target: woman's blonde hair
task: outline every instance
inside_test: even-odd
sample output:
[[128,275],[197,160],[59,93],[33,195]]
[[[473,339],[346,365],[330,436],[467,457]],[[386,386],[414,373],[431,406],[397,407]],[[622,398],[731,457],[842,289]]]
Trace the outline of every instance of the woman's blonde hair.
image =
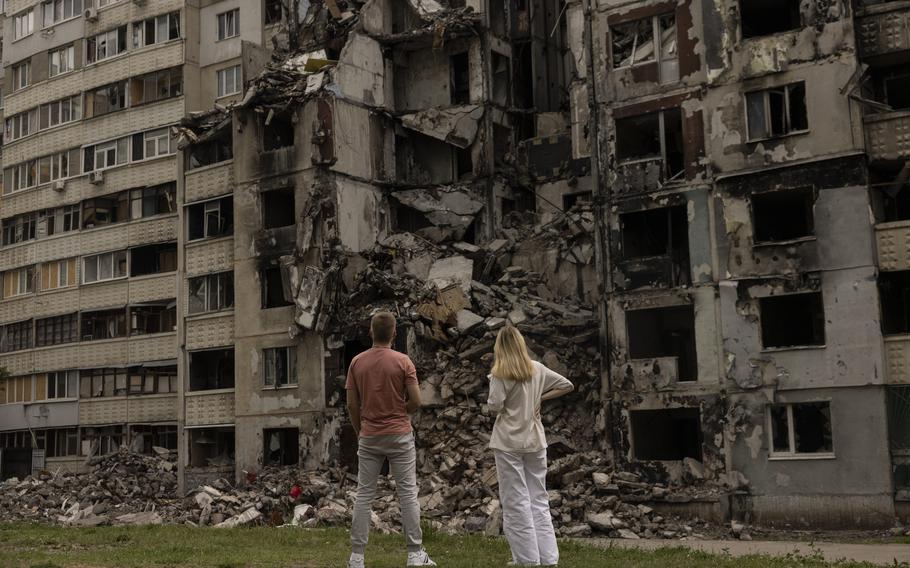
[[494,363],[491,372],[493,376],[503,380],[511,380],[520,382],[530,380],[533,372],[532,360],[530,358],[525,341],[518,329],[508,324],[498,333],[494,346]]

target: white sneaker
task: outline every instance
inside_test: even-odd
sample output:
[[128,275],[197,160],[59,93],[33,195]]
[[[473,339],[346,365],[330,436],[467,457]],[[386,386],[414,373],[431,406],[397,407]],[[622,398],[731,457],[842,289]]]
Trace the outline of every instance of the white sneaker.
[[357,553],[351,553],[348,564],[348,568],[365,568],[364,559],[364,555]]
[[407,559],[407,566],[437,566],[437,563],[430,558],[425,550],[421,550],[417,552],[409,552]]

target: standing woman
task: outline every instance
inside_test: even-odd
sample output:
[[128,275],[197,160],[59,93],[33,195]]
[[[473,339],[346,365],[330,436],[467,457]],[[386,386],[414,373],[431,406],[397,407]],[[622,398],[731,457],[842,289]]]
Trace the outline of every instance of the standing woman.
[[523,337],[516,327],[506,326],[498,334],[494,347],[494,362],[490,377],[489,409],[497,414],[489,446],[494,451],[503,515],[504,532],[510,545],[514,564],[524,566],[553,566],[558,563],[559,555],[550,512],[548,495],[545,484],[547,471],[546,442],[540,411],[542,401],[556,398],[572,391],[574,387],[569,380],[539,363],[531,360]]

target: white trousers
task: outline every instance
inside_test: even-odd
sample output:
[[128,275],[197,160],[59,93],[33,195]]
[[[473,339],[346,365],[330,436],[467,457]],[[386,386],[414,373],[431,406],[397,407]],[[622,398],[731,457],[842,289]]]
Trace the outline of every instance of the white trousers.
[[503,529],[510,546],[514,563],[518,565],[531,566],[552,566],[558,564],[559,554],[551,517],[546,482],[547,463],[546,450],[530,453],[516,453],[494,450],[503,516]]

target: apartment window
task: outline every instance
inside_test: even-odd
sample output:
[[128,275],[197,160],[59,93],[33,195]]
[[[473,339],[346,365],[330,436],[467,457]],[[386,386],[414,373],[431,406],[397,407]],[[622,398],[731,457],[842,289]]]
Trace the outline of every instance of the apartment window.
[[33,33],[34,23],[34,10],[30,8],[26,11],[20,13],[13,16],[13,41],[20,39]]
[[646,460],[675,461],[690,458],[699,461],[703,461],[702,450],[703,438],[699,408],[673,408],[654,410],[633,410],[629,412],[629,418],[632,440],[632,450],[636,460]]
[[752,0],[740,0],[739,5],[741,19],[742,37],[747,38],[764,36],[793,30],[802,27],[799,0],[763,0],[759,2]]
[[265,386],[277,387],[297,384],[296,361],[296,349],[293,347],[282,347],[278,348],[263,349],[264,370],[263,374]]
[[26,60],[12,66],[12,76],[13,80],[12,89],[15,91],[29,86],[30,82],[30,60]]
[[9,194],[36,186],[37,180],[37,160],[31,160],[13,166],[4,170],[4,175],[3,194]]
[[79,379],[79,375],[78,371],[69,370],[71,371],[61,371],[48,373],[46,378],[47,384],[47,399],[73,398],[78,398],[79,394],[78,389]]
[[171,154],[175,149],[176,143],[172,151],[170,131],[168,127],[133,135],[133,161],[137,161],[145,159],[150,159]]
[[188,279],[189,296],[188,301],[188,312],[192,314],[216,311],[233,307],[234,303],[234,292],[233,271],[207,275]]
[[172,213],[176,211],[175,195],[176,189],[176,182],[166,183],[166,184],[138,189],[130,190],[130,200],[131,218],[135,219],[151,217],[157,215]]
[[133,46],[137,48],[141,47],[166,42],[180,38],[180,11],[153,17],[133,24]]
[[176,366],[167,366],[155,368],[137,367],[131,368],[129,372],[128,391],[130,395],[139,394],[164,394],[177,392],[177,371]]
[[186,465],[191,468],[202,467],[220,467],[233,466],[235,459],[235,439],[234,427],[209,428],[186,428],[189,441],[189,448]]
[[11,141],[19,139],[34,133],[38,131],[38,109],[35,108],[30,110],[14,115],[6,119],[5,126],[5,137],[7,141]]
[[109,368],[85,370],[80,372],[80,398],[96,398],[101,397],[124,396],[127,392],[127,370],[122,368],[117,369]]
[[654,161],[662,161],[662,174],[664,179],[672,179],[678,177],[684,170],[684,146],[682,128],[682,115],[679,108],[672,108],[661,111],[646,114],[620,118],[615,121],[616,136],[615,147],[617,160],[621,162]]
[[450,56],[450,98],[451,104],[466,104],[470,102],[470,87],[469,56],[468,51]]
[[49,76],[52,77],[75,70],[75,52],[73,44],[49,52]]
[[130,105],[135,106],[181,96],[182,92],[183,80],[182,68],[178,67],[131,78],[130,83]]
[[[16,432],[4,432],[0,433],[0,447],[5,448],[32,448],[32,439],[31,434],[27,431],[18,431]],[[3,403],[4,398],[3,397],[2,392],[0,392],[0,403]],[[3,389],[3,383],[0,381],[0,389]]]
[[100,116],[112,112],[126,108],[127,104],[126,92],[127,86],[125,81],[111,84],[86,92],[86,113],[87,117]]
[[624,271],[628,281],[623,285],[626,289],[649,285],[679,286],[688,284],[690,273],[687,212],[685,206],[673,206],[626,213],[620,215],[622,258],[627,263]]
[[33,213],[30,213],[3,220],[3,240],[2,242],[4,246],[28,241],[36,238],[36,230],[38,222],[37,215]]
[[129,155],[129,138],[126,137],[84,148],[84,173],[127,163]]
[[186,208],[186,214],[188,222],[188,239],[192,240],[217,237],[232,234],[233,230],[233,205],[231,195],[219,199],[191,205]]
[[748,140],[754,141],[783,136],[788,134],[808,131],[805,82],[800,82],[775,88],[749,92],[745,94]]
[[43,27],[49,27],[58,22],[76,17],[82,14],[82,0],[52,0],[43,3]]
[[239,93],[241,90],[241,65],[236,65],[225,69],[218,70],[216,74],[217,84],[217,96],[222,97]]
[[174,272],[177,268],[177,247],[176,243],[164,243],[143,246],[134,248],[130,250],[130,257],[131,276],[135,277],[139,276],[169,272]]
[[698,375],[694,309],[692,305],[666,307],[630,310],[625,313],[628,342],[629,358],[635,360],[671,357],[676,358],[677,370],[677,381],[695,381]]
[[299,461],[299,450],[300,446],[299,429],[295,428],[283,428],[281,429],[263,429],[263,436],[264,443],[263,456],[264,465],[285,466],[296,465]]
[[85,40],[86,63],[89,64],[113,57],[127,50],[127,26],[124,26],[96,35]]
[[38,448],[45,450],[45,456],[49,458],[56,457],[77,456],[79,451],[78,436],[78,428],[62,428],[60,429],[49,429],[36,432],[37,444]]
[[[99,455],[107,455],[116,453],[124,442],[123,426],[108,426],[104,427],[82,427],[81,454],[89,457]],[[98,0],[103,3],[109,4],[120,0]]]
[[[32,376],[24,376],[22,377],[13,377],[0,381],[0,404],[7,404],[29,402],[33,400]],[[5,440],[0,437],[0,442],[5,443],[1,447],[31,447],[31,440],[29,435],[26,439],[16,440]]]
[[878,282],[882,324],[883,335],[910,334],[910,271],[889,271],[879,273]]
[[217,15],[217,39],[222,40],[236,36],[239,34],[239,9],[235,9]]
[[44,129],[79,120],[82,118],[82,99],[80,94],[39,106],[39,129]]
[[158,426],[142,425],[130,425],[130,448],[145,454],[153,454],[156,447],[177,451],[177,427],[173,425],[162,425]]
[[224,129],[216,136],[211,140],[191,146],[189,152],[188,169],[194,169],[210,165],[232,159],[232,143],[231,130],[229,127]]
[[76,285],[76,259],[70,259],[41,263],[40,274],[40,284],[41,290],[52,290]]
[[234,348],[228,348],[189,352],[189,391],[195,391],[234,388]]
[[295,124],[290,114],[285,114],[278,116],[274,116],[267,126],[264,122],[261,124],[262,132],[263,150],[268,151],[274,150],[294,145],[295,135]]
[[762,344],[764,348],[783,348],[803,346],[821,346],[825,344],[825,326],[822,294],[817,292],[790,294],[760,298]]
[[34,292],[34,265],[17,269],[9,270],[3,273],[4,298],[8,298],[28,294]]
[[272,190],[261,193],[263,224],[263,229],[271,229],[294,225],[295,223],[295,201],[294,188],[286,189]]
[[82,205],[83,228],[89,229],[97,226],[126,221],[130,220],[129,192],[125,191],[112,195],[85,200]]
[[44,157],[38,159],[38,184],[49,183],[53,181],[60,180],[70,177],[69,160],[69,152],[64,152]]
[[78,340],[78,323],[79,319],[77,313],[63,315],[39,319],[35,320],[35,346],[38,347],[62,344],[74,342]]
[[48,236],[78,230],[80,225],[80,205],[71,205],[48,210],[42,211],[41,216],[44,221],[46,228],[46,232]]
[[279,24],[282,20],[282,0],[265,0],[264,13],[264,21],[265,25]]
[[770,456],[775,457],[796,457],[802,455],[818,455],[833,454],[833,444],[831,422],[830,402],[807,402],[788,404],[775,404],[769,406],[769,414],[771,445]]
[[138,305],[130,306],[130,335],[139,335],[172,332],[176,330],[176,300]]
[[261,301],[261,308],[265,309],[288,306],[293,304],[286,300],[284,295],[281,271],[279,265],[272,265],[260,271]]
[[610,27],[613,68],[629,67],[642,64],[660,62],[663,68],[671,68],[678,74],[676,67],[678,58],[675,15],[670,13],[618,24]]
[[801,189],[769,191],[753,194],[751,200],[754,228],[754,243],[768,243],[788,241],[812,236],[814,232],[814,215],[815,191],[809,187]]
[[82,313],[82,326],[81,337],[83,341],[110,339],[122,337],[125,337],[127,333],[126,324],[126,313],[124,309],[114,309],[112,310],[107,310]]
[[128,276],[128,269],[127,250],[118,251],[83,257],[83,284],[112,280],[119,278],[123,278]]
[[25,321],[8,324],[0,326],[0,352],[10,352],[32,348],[32,333],[33,323],[31,319]]

